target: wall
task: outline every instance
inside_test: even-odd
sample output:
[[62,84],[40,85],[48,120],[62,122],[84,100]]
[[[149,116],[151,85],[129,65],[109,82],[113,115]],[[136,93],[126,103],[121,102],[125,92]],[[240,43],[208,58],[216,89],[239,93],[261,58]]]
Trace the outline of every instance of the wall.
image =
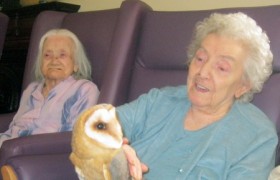
[[[261,6],[276,5],[280,5],[280,0],[142,0],[151,6],[154,10],[174,11],[187,10],[192,10],[213,9],[217,8],[236,7],[242,7]],[[66,2],[76,4],[80,4],[81,6],[80,11],[100,10],[104,9],[115,8],[119,7],[122,1],[123,0],[57,0],[61,2]]]

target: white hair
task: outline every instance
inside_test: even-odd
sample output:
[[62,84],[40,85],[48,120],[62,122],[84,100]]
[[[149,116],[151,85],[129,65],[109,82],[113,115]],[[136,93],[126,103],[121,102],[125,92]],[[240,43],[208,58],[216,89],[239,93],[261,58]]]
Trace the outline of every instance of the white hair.
[[203,40],[207,35],[212,34],[216,34],[233,38],[240,41],[244,44],[248,51],[248,56],[245,60],[244,67],[244,78],[249,81],[251,86],[251,90],[241,96],[238,100],[244,102],[248,102],[252,100],[254,93],[261,92],[264,82],[268,79],[272,72],[272,67],[273,55],[270,49],[270,42],[268,37],[261,27],[257,25],[255,21],[244,13],[238,12],[239,13],[221,14],[217,13],[213,13],[210,17],[206,18],[202,21],[197,23],[195,27],[195,33],[192,41],[188,49],[188,64],[192,60],[197,50],[200,46]]
[[74,57],[74,63],[78,66],[78,70],[72,74],[75,79],[87,79],[91,80],[91,65],[86,55],[84,48],[82,44],[75,34],[70,31],[66,29],[52,29],[45,33],[40,40],[38,53],[37,58],[37,60],[35,64],[35,76],[36,80],[40,81],[40,80],[44,79],[44,77],[41,71],[42,59],[42,55],[43,47],[44,43],[47,38],[55,35],[59,35],[68,37],[73,40],[74,46],[74,53],[73,51]]

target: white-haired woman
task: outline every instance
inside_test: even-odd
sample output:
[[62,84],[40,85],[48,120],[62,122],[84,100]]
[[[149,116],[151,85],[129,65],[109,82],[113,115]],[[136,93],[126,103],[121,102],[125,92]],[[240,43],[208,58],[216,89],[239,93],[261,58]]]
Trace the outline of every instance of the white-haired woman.
[[274,166],[275,151],[278,139],[274,125],[263,112],[249,102],[252,98],[254,93],[260,92],[264,83],[269,77],[272,72],[272,62],[273,56],[271,52],[268,38],[254,20],[242,13],[234,13],[232,14],[213,14],[197,24],[193,40],[188,49],[189,68],[186,86],[168,87],[161,89],[154,89],[130,103],[117,108],[118,115],[122,124],[126,137],[131,142],[130,146],[124,145],[127,156],[130,163],[131,173],[136,179],[142,179],[142,172],[146,172],[144,176],[148,179],[181,179],[246,180],[250,179],[259,180],[267,179],[269,173]]
[[79,114],[85,109],[95,104],[96,104],[99,95],[99,91],[96,85],[91,81],[91,66],[81,43],[78,39],[75,34],[65,29],[54,29],[47,32],[40,40],[38,55],[35,67],[35,73],[36,81],[31,83],[24,91],[21,98],[20,106],[13,120],[10,125],[8,130],[0,135],[0,147],[5,140],[27,135],[36,134],[57,132],[68,131],[72,130],[73,125]]

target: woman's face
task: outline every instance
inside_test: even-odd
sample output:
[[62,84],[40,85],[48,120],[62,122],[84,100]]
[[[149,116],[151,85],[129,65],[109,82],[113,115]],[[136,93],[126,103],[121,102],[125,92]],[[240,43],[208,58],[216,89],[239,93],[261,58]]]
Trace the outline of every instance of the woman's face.
[[249,90],[249,83],[245,82],[243,65],[247,55],[245,46],[239,41],[227,37],[214,34],[209,34],[202,42],[200,46],[190,64],[187,81],[188,91],[188,95],[193,106],[197,108],[204,109],[211,112],[216,112],[222,109],[227,110],[229,109],[233,102],[235,97],[237,98]]
[[41,70],[46,80],[61,81],[72,75],[74,71],[77,71],[77,67],[75,64],[73,56],[74,46],[72,39],[66,36],[57,35],[53,35],[53,36],[48,37],[45,41],[43,45],[42,59],[42,63]]

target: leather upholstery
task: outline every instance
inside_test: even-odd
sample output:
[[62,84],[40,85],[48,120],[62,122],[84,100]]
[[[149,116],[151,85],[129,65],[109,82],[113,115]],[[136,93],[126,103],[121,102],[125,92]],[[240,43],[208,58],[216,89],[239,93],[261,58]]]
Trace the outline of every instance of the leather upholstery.
[[[125,27],[124,20],[115,31],[116,34],[121,34],[124,36],[114,36],[111,46],[119,41],[125,41],[127,46],[118,46],[115,51],[111,50],[109,54],[109,59],[120,58],[120,59],[127,58],[130,60],[124,61],[111,61],[107,68],[107,73],[120,73],[124,76],[113,77],[106,74],[104,79],[110,80],[112,78],[114,83],[118,83],[123,87],[118,90],[114,89],[111,90],[119,93],[109,95],[105,97],[105,93],[100,98],[100,102],[111,102],[106,98],[117,98],[119,103],[114,103],[116,105],[133,100],[143,93],[154,87],[159,87],[184,84],[186,83],[187,70],[186,61],[187,60],[186,49],[190,41],[194,25],[199,20],[214,12],[220,12],[225,13],[242,11],[254,18],[267,33],[271,41],[271,47],[274,54],[274,73],[265,86],[262,93],[256,95],[253,102],[265,112],[277,126],[278,133],[280,130],[280,73],[280,51],[278,50],[280,46],[280,34],[277,27],[280,27],[280,6],[270,6],[266,7],[238,8],[198,11],[184,11],[180,12],[156,11],[146,8],[145,15],[141,18],[136,18],[130,14],[133,12],[120,13],[119,17],[133,17],[136,19],[130,19],[134,27],[130,27],[135,30],[129,33],[122,29]],[[67,177],[67,179],[76,179],[67,156],[70,146],[62,147],[62,151],[57,149],[50,153],[42,155],[9,158],[6,162],[11,165],[16,169],[21,169],[17,173],[25,173],[20,179],[35,177],[38,171],[43,175],[42,179],[64,179],[61,177]],[[63,168],[63,172],[58,172],[53,169],[56,165],[57,162]],[[129,54],[114,54],[119,52],[123,52],[123,49],[129,49]],[[32,151],[33,147],[21,150],[25,152]],[[132,35],[132,39],[127,41],[125,40],[127,35]],[[45,165],[42,171],[39,164],[43,161]],[[105,89],[109,89],[107,85],[102,85],[101,91]],[[134,20],[139,20],[139,22],[133,24]],[[279,158],[277,155],[277,163],[279,164]],[[26,138],[18,139],[20,142]],[[141,4],[140,0],[135,4]],[[6,145],[11,144],[7,140]],[[66,148],[66,154],[62,153]],[[0,151],[0,160],[2,155]],[[128,41],[132,44],[127,43]],[[118,95],[118,97],[113,96]]]

